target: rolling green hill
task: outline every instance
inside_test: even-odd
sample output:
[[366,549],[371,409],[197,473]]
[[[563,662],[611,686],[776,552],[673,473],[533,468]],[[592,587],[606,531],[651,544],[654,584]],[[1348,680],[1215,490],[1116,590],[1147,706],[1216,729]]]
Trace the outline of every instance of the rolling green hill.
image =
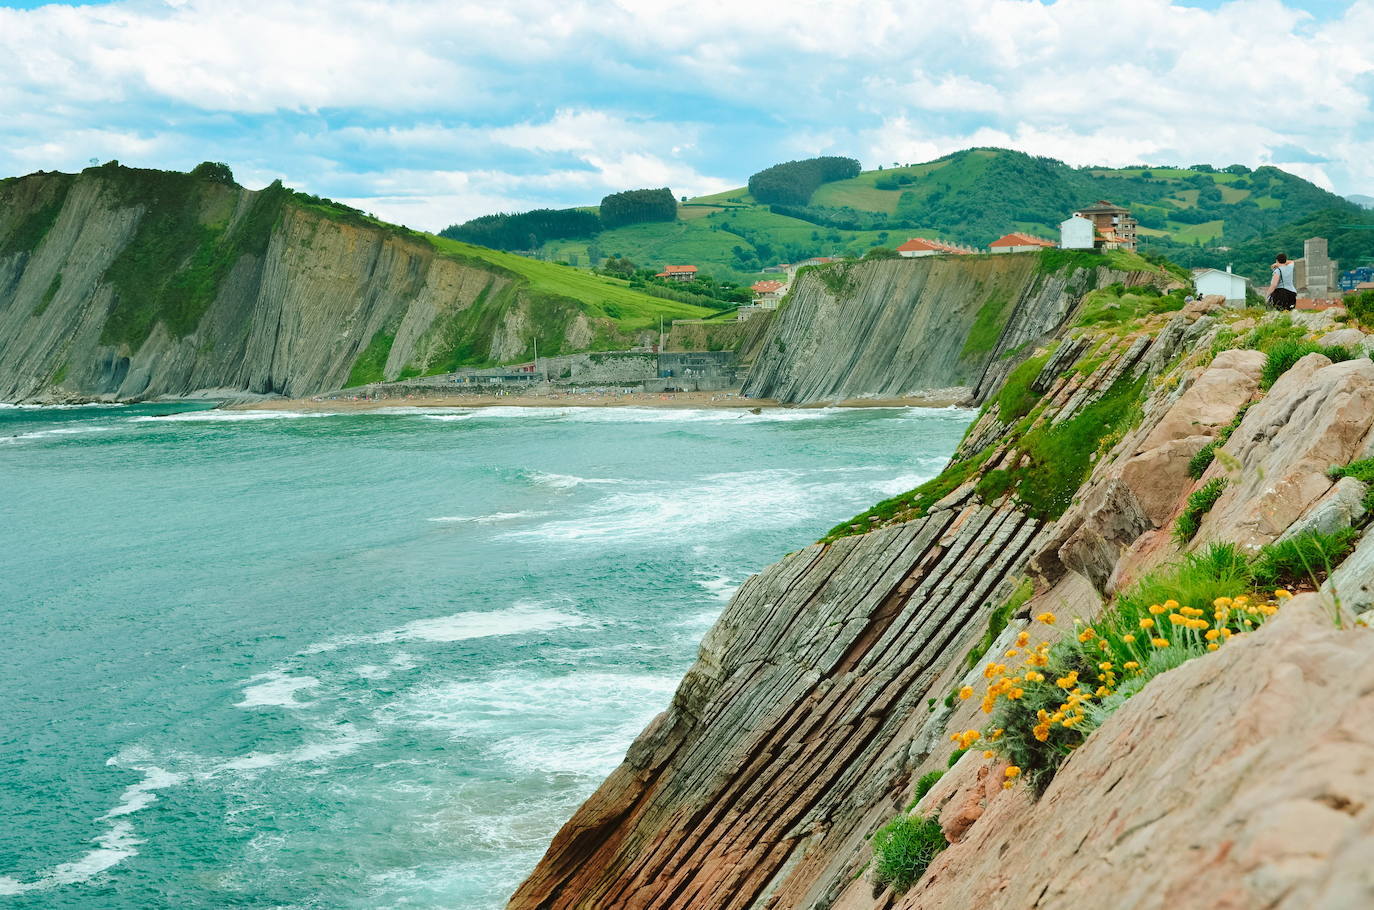
[[913,236],[939,237],[980,247],[1014,229],[1055,239],[1060,221],[1077,208],[1102,198],[1130,208],[1140,222],[1141,249],[1191,264],[1214,264],[1226,258],[1225,249],[1264,237],[1325,211],[1334,224],[1363,214],[1357,205],[1278,168],[1198,165],[1189,167],[1075,168],[1055,160],[1003,149],[981,148],[961,151],[930,162],[870,171],[819,186],[807,205],[769,206],[756,202],[745,187],[691,199],[679,206],[678,220],[604,231],[590,240],[552,241],[541,247],[544,256],[585,266],[617,254],[642,265],[695,264],[724,278],[749,281],[765,266],[820,255],[860,255],[876,245],[896,245]]

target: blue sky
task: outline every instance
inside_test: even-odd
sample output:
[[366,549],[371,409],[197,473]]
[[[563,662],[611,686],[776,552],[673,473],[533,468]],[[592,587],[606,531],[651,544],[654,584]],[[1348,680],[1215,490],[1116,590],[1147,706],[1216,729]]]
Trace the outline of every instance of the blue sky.
[[778,161],[818,154],[852,154],[867,166],[925,160],[970,145],[1003,145],[1080,164],[1275,163],[1339,192],[1374,194],[1374,0],[1171,2],[1167,0],[754,0],[676,0],[449,2],[356,0],[137,0],[84,4],[0,2],[0,175],[84,167],[92,160],[184,169],[202,160],[226,160],[243,183],[258,187],[279,176],[292,186],[351,202],[386,218],[430,230],[489,211],[593,203],[610,190],[663,185],[691,195],[742,184],[751,172]]

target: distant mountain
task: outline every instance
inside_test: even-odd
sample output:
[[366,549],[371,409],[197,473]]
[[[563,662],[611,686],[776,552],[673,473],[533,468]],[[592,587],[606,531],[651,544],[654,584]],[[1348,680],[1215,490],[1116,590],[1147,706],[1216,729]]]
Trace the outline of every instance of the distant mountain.
[[860,255],[874,246],[894,246],[913,236],[939,237],[980,247],[1012,230],[1056,239],[1060,221],[1077,208],[1102,198],[1130,208],[1140,222],[1141,249],[1180,258],[1217,246],[1231,247],[1326,210],[1357,214],[1362,210],[1354,203],[1275,167],[1193,165],[1189,167],[1074,168],[1059,161],[995,147],[960,151],[929,162],[870,170],[808,188],[805,201],[766,205],[760,202],[744,187],[680,203],[676,222],[635,225],[582,237],[546,240],[539,248],[546,257],[590,265],[609,256],[623,256],[641,265],[692,264],[738,280],[776,263],[823,255]]
[[1361,194],[1348,194],[1343,198],[1357,205],[1367,209],[1374,208],[1374,197]]

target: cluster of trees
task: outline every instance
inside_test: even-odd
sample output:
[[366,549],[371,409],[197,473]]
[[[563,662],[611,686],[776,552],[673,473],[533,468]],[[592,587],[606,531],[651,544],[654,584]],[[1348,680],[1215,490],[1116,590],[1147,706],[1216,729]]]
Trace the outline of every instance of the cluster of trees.
[[758,202],[767,204],[806,205],[817,188],[826,183],[856,177],[861,171],[861,165],[856,159],[838,156],[824,156],[815,158],[783,163],[765,169],[751,176],[748,182],[749,191]]
[[189,172],[194,177],[233,186],[235,182],[231,168],[226,163],[205,161],[199,164]]
[[1150,238],[1143,248],[1147,251],[1160,254],[1185,267],[1216,267],[1231,263],[1236,272],[1267,285],[1270,275],[1268,268],[1277,253],[1283,252],[1293,259],[1303,256],[1303,241],[1312,237],[1327,237],[1331,257],[1340,261],[1342,269],[1369,262],[1369,240],[1374,234],[1374,217],[1338,207],[1316,212],[1289,224],[1273,227],[1234,244],[1224,252],[1161,238]]
[[608,230],[628,225],[649,222],[671,222],[677,219],[677,202],[670,189],[665,187],[658,189],[639,189],[610,194],[601,199],[600,216],[603,226]]
[[602,228],[602,221],[595,212],[582,209],[539,209],[521,213],[504,213],[482,216],[440,231],[441,236],[460,241],[502,250],[525,250],[536,249],[548,240],[594,237]]
[[627,279],[632,287],[660,297],[717,309],[724,309],[750,302],[753,296],[750,289],[733,282],[718,280],[708,273],[699,272],[695,279],[686,282],[657,277],[657,272],[652,268],[641,268],[624,256],[616,255],[606,259],[598,271],[609,276]]

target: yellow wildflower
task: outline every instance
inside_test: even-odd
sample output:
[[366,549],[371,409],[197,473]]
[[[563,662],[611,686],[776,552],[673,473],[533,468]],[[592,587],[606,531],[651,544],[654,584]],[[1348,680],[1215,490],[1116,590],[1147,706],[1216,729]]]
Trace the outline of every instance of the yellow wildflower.
[[1211,643],[1207,645],[1207,651],[1216,651],[1220,646],[1216,643]]
[[1050,612],[1043,612],[1036,617],[1037,621],[1047,624],[1054,624],[1056,618],[1054,614]]
[[1023,631],[1018,634],[1015,643],[1017,647],[1024,647],[1028,644],[1030,635],[1027,631]]
[[1133,634],[1127,634],[1122,636],[1122,642],[1129,644],[1134,643],[1136,639]]
[[1049,726],[1045,723],[1036,725],[1031,731],[1035,739],[1041,742],[1047,741],[1049,734]]
[[1020,699],[1024,693],[1023,689],[1019,688],[1012,688],[1007,694],[1008,698],[1014,700]]
[[1091,627],[1087,627],[1079,634],[1078,639],[1081,642],[1086,642],[1096,637],[1096,632]]
[[1006,778],[1013,779],[1017,777],[1021,774],[1021,770],[1019,767],[1012,765],[1005,769],[1004,774]]
[[1013,788],[1015,782],[1008,780],[1003,782],[1002,789],[1009,790]]
[[1139,668],[1139,663],[1135,661],[1128,661],[1123,664],[1123,668],[1127,670],[1134,670]]
[[1175,610],[1179,607],[1179,603],[1175,600],[1169,599],[1164,602],[1163,607],[1167,610]]
[[983,753],[983,757],[987,759],[992,759],[995,755],[994,751],[990,750],[985,750]]
[[966,700],[974,695],[974,689],[970,686],[964,686],[959,691],[959,698],[962,700]]
[[1176,613],[1171,613],[1169,616],[1169,620],[1172,625],[1182,625],[1187,623],[1187,618]]
[[1150,629],[1154,627],[1154,620],[1148,617],[1144,617],[1139,620],[1139,626],[1143,629]]
[[1113,665],[1110,661],[1105,661],[1098,664],[1099,669],[1105,671],[1109,671],[1113,669]]
[[1163,648],[1168,647],[1170,643],[1167,639],[1161,638],[1154,638],[1150,640],[1152,645],[1157,648]]
[[1291,598],[1293,595],[1285,589],[1280,588],[1275,590],[1274,595],[1277,599],[1285,600]]
[[1213,602],[1213,606],[1219,609],[1222,609],[1228,607],[1232,604],[1232,599],[1228,597],[1218,597]]
[[1216,641],[1221,635],[1220,631],[1215,629],[1209,629],[1204,635],[1205,640],[1212,642]]
[[1166,608],[1158,604],[1149,606],[1148,611],[1153,615],[1157,615],[1166,612]]
[[1056,680],[1056,685],[1063,689],[1070,689],[1076,684],[1078,677],[1077,671],[1071,671],[1069,674]]

